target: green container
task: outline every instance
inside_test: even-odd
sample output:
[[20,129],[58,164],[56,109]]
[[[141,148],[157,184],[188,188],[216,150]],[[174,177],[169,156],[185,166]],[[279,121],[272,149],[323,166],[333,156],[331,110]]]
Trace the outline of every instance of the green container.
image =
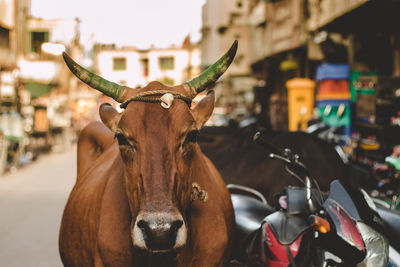
[[322,100],[317,102],[317,106],[319,110],[319,114],[322,120],[328,125],[332,127],[337,127],[344,126],[344,130],[343,134],[350,136],[351,134],[351,119],[350,100]]
[[351,100],[354,104],[355,103],[357,99],[357,95],[359,90],[370,90],[375,89],[375,88],[377,81],[377,72],[373,71],[369,72],[363,72],[355,70],[350,72],[350,86]]

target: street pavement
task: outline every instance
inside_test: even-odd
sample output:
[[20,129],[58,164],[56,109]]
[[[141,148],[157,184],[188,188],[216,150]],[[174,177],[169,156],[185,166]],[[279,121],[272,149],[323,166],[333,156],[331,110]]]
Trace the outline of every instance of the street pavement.
[[0,176],[0,267],[55,267],[62,266],[58,251],[58,235],[62,214],[66,201],[76,179],[76,148],[72,147],[68,151],[61,153],[54,153],[42,156],[36,161],[14,173]]

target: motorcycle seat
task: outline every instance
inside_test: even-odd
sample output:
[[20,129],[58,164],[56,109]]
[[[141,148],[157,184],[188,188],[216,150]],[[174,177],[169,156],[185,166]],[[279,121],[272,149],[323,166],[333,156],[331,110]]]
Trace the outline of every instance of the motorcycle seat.
[[244,244],[251,234],[258,230],[260,228],[263,221],[266,216],[274,212],[274,209],[266,203],[264,203],[257,199],[248,195],[231,193],[231,197],[235,215],[236,229],[236,241],[240,244]]
[[400,212],[399,212],[395,210],[389,209],[382,206],[377,206],[377,209],[378,213],[384,222],[387,227],[388,235],[390,244],[397,250],[400,250]]
[[290,215],[282,211],[276,211],[264,219],[270,226],[272,231],[280,244],[285,245],[289,245],[293,243],[303,232],[310,228],[307,222],[307,217],[300,215]]

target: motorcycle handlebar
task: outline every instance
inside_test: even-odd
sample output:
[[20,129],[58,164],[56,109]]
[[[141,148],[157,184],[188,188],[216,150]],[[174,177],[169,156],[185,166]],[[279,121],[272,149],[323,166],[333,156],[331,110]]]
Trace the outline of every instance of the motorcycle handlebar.
[[308,175],[308,171],[306,166],[299,160],[300,158],[298,155],[293,153],[290,148],[285,148],[284,150],[280,149],[269,143],[265,140],[260,132],[257,132],[252,139],[252,140],[268,149],[272,150],[276,153],[270,153],[269,156],[272,159],[278,159],[284,162],[290,167],[295,170],[296,173],[301,173],[301,175],[305,175],[306,176]]
[[284,151],[281,149],[273,145],[266,141],[260,132],[257,132],[253,137],[253,141],[261,145],[268,150],[270,150],[274,153],[278,154],[279,155],[284,154]]

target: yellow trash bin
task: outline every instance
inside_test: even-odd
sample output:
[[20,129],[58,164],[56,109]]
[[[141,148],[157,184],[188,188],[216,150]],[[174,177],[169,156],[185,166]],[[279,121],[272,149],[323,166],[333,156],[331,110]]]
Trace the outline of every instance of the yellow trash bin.
[[289,131],[295,131],[300,129],[305,130],[307,126],[307,121],[311,118],[314,105],[314,95],[315,81],[305,78],[294,78],[287,81],[286,85],[288,92],[288,113]]

